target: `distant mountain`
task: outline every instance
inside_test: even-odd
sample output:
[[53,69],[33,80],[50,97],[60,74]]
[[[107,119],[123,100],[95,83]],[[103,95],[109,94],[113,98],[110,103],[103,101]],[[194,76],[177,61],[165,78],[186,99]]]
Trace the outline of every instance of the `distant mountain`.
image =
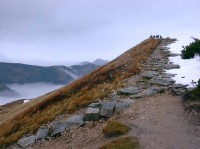
[[3,84],[12,84],[16,83],[20,84],[31,83],[41,82],[48,83],[62,84],[66,84],[73,81],[74,80],[81,77],[86,74],[97,68],[99,66],[90,63],[88,64],[78,65],[74,65],[70,67],[62,66],[51,66],[47,67],[30,65],[15,63],[5,63],[1,62],[0,65],[0,82]]
[[101,66],[106,64],[110,61],[100,59],[96,59],[96,60],[92,62],[94,64],[98,66]]
[[91,62],[84,61],[85,62],[81,62],[79,65],[91,64]]

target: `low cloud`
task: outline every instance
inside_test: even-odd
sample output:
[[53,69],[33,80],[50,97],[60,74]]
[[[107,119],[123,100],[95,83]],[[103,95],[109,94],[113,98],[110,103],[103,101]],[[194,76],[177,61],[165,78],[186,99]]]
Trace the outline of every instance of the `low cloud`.
[[17,93],[18,94],[16,94],[11,95],[7,93],[6,94],[2,93],[0,96],[0,105],[2,105],[10,102],[13,101],[20,99],[31,99],[40,96],[57,89],[63,87],[63,85],[57,85],[50,83],[34,83],[30,84],[17,84],[7,85],[8,87]]

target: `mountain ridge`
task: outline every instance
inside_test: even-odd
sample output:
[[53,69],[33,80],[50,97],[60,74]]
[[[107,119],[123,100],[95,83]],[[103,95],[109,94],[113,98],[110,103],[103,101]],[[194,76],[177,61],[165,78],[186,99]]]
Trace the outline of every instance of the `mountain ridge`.
[[[16,84],[34,83],[39,82],[50,83],[61,84],[65,84],[69,83],[78,78],[90,72],[98,67],[99,66],[97,66],[93,64],[77,65],[73,65],[69,67],[63,66],[62,65],[58,66],[38,66],[25,64],[17,63],[10,63],[0,62],[0,71],[1,69],[0,76],[0,82],[4,84],[11,84],[18,83]],[[73,77],[72,74],[76,75],[76,78]]]
[[[20,106],[20,110],[15,111],[10,111],[10,113],[7,113],[7,117],[3,117],[0,126],[0,131],[3,131],[0,135],[0,145],[9,144],[17,140],[24,134],[28,133],[35,132],[41,124],[45,123],[54,119],[58,115],[64,113],[72,113],[81,108],[86,106],[90,103],[98,99],[102,99],[110,94],[112,90],[113,90],[123,85],[123,80],[128,77],[136,75],[140,73],[140,66],[142,62],[146,60],[146,59],[160,43],[162,41],[159,39],[151,39],[149,38],[124,53],[112,61],[105,65],[95,70],[89,74],[85,76],[62,88],[47,94],[27,103]],[[18,119],[22,119],[19,122]]]

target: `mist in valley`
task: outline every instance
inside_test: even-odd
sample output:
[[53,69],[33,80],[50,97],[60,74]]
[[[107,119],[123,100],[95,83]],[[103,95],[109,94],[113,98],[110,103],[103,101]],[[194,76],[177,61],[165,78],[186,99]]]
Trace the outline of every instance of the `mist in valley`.
[[32,83],[30,84],[11,84],[7,85],[8,87],[14,91],[14,93],[9,92],[5,93],[1,93],[0,96],[0,105],[3,105],[10,102],[21,99],[32,99],[36,97],[40,96],[52,91],[60,88],[64,86],[65,85],[61,85],[50,83]]

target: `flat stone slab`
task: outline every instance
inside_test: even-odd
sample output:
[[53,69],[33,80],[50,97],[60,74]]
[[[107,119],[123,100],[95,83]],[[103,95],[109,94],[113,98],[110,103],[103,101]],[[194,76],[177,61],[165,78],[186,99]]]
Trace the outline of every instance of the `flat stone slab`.
[[129,87],[127,88],[123,88],[118,91],[119,92],[123,94],[135,94],[139,93],[139,89],[136,87]]
[[165,64],[163,67],[163,68],[168,70],[171,69],[176,69],[180,68],[180,66],[175,64]]
[[170,78],[175,76],[175,74],[166,73],[162,73],[161,76],[164,78]]
[[132,95],[131,94],[130,99],[136,99],[144,97],[140,94],[134,94],[136,95]]
[[146,89],[143,91],[142,92],[143,95],[146,96],[151,96],[157,93],[157,91],[153,90],[155,89],[149,88],[147,89]]
[[50,124],[52,128],[51,136],[53,137],[54,136],[60,134],[64,132],[67,126],[68,125],[64,122],[56,122],[51,124]]
[[162,87],[152,86],[151,89],[152,89],[159,93],[163,93],[164,91],[168,89],[168,87]]
[[171,48],[168,47],[161,47],[160,50],[167,50]]
[[101,108],[102,104],[99,102],[95,102],[97,103],[92,103],[88,105],[88,107],[95,108]]
[[159,75],[159,73],[155,71],[146,71],[148,72],[144,72],[142,75],[142,78],[145,78],[150,79],[158,75]]
[[38,130],[36,134],[36,136],[37,140],[42,139],[44,139],[48,136],[49,132],[49,128],[46,126],[41,126]]
[[83,124],[84,126],[83,115],[76,115],[74,116],[73,116],[66,120],[66,130],[72,129],[76,129],[82,126]]
[[154,80],[150,81],[150,83],[155,84],[164,85],[162,86],[167,86],[171,85],[175,83],[175,80],[168,78],[155,78]]
[[122,110],[126,108],[130,107],[130,106],[134,101],[130,99],[125,99],[120,102],[117,102],[115,108],[115,110]]
[[173,57],[180,56],[180,54],[174,53],[170,53],[170,57]]
[[100,109],[98,108],[93,108],[89,107],[86,111],[86,112],[83,118],[84,121],[96,121],[100,119]]
[[113,113],[115,108],[116,102],[105,102],[102,106],[100,115],[108,118],[112,117]]
[[36,136],[35,135],[31,135],[33,136],[26,137],[19,140],[18,141],[19,146],[23,147],[21,148],[26,148],[30,145],[34,144],[36,140]]

